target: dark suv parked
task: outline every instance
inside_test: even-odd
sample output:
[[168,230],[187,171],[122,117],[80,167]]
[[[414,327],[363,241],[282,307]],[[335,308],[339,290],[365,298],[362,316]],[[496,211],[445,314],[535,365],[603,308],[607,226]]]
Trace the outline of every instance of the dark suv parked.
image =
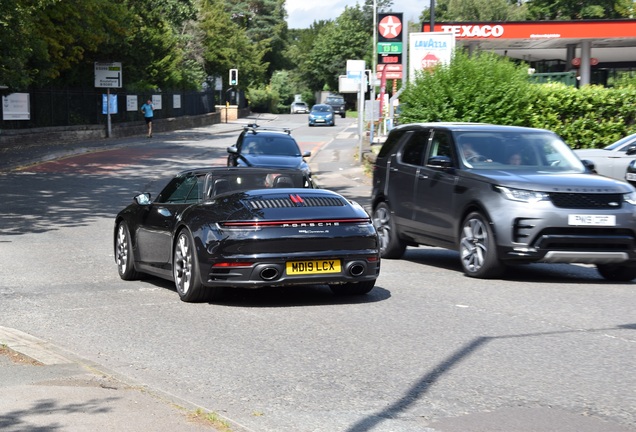
[[343,96],[337,95],[329,95],[326,99],[324,103],[331,106],[335,114],[339,114],[341,118],[345,118],[346,114],[345,101]]
[[546,130],[482,124],[456,123],[424,123],[399,126],[392,130],[378,155],[374,168],[372,202],[374,223],[381,239],[382,258],[400,258],[408,246],[429,245],[458,251],[465,275],[481,278],[498,277],[508,264],[540,262],[581,263],[595,264],[600,274],[608,280],[627,281],[636,278],[636,191],[627,183],[594,174],[555,133]]

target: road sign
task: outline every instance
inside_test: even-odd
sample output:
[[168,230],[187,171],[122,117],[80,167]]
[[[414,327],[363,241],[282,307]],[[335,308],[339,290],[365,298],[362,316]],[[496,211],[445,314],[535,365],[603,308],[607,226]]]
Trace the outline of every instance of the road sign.
[[122,62],[102,63],[94,62],[95,80],[94,86],[98,88],[120,88],[123,86],[122,75]]
[[355,80],[359,83],[361,78],[364,74],[366,67],[364,60],[346,60],[346,69],[347,77],[351,79]]
[[[118,114],[118,102],[116,94],[102,94],[102,114]],[[107,106],[107,101],[109,102]]]
[[377,64],[402,64],[402,54],[392,54],[388,55],[382,54],[378,54],[377,59]]
[[384,63],[379,62],[376,66],[376,70],[379,75],[386,69],[385,75],[386,79],[403,79],[404,76],[403,71],[403,66],[401,62],[401,53],[400,56],[400,62]]
[[364,70],[360,71],[347,71],[347,73],[346,77],[349,79],[359,83],[361,79],[364,75]]
[[408,76],[409,80],[414,81],[418,71],[429,69],[439,63],[444,64],[449,64],[455,47],[455,35],[451,33],[435,32],[424,32],[420,33],[409,33],[409,71]]
[[3,120],[30,120],[30,97],[29,93],[14,93],[6,96],[2,96],[2,106]]
[[402,23],[403,17],[403,13],[378,13],[378,25],[377,29],[378,33],[378,42],[403,42],[403,28]]
[[[376,47],[377,57],[377,67],[376,71],[381,72],[381,65],[402,65],[403,41],[403,13],[380,13],[377,15],[378,21],[377,27],[378,39]],[[402,79],[402,69],[389,71],[385,72],[385,78],[396,79]]]
[[[401,71],[397,72],[391,71],[387,71],[385,74],[385,79],[403,79],[403,74]],[[382,71],[378,71],[378,74],[382,73],[380,72]]]
[[401,64],[378,64],[376,65],[377,71],[378,73],[383,71],[386,67],[387,72],[402,72],[403,70],[403,65]]
[[377,45],[377,54],[397,54],[402,53],[402,49],[403,42],[379,42]]

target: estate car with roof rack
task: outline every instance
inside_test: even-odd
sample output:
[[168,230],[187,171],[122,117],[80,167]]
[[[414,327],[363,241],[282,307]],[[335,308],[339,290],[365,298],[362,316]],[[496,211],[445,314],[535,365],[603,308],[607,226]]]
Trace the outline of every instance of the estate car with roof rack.
[[235,145],[227,148],[228,155],[227,162],[227,167],[260,167],[289,168],[301,170],[305,175],[306,181],[311,185],[312,181],[310,168],[305,158],[312,156],[310,151],[301,152],[299,145],[293,137],[289,128],[262,127],[257,124],[250,124],[245,126],[239,136]]
[[629,184],[592,173],[557,134],[547,130],[520,127],[462,123],[422,123],[398,126],[391,131],[374,164],[372,202],[374,223],[379,234],[382,258],[401,258],[407,246],[428,245],[459,251],[463,271],[470,277],[491,278],[499,276],[507,265],[537,262],[595,264],[601,276],[609,280],[628,281],[636,278],[636,192]]

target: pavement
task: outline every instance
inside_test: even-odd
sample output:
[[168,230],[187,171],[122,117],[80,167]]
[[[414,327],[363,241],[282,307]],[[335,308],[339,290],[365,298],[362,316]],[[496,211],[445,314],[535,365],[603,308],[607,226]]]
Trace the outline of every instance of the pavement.
[[[0,429],[4,432],[84,431],[91,430],[103,432],[152,431],[184,431],[251,432],[247,428],[219,415],[169,394],[136,382],[60,348],[51,343],[12,328],[0,327]],[[354,127],[349,127],[338,137],[321,148],[309,161],[317,185],[322,188],[332,189],[348,198],[355,200],[368,209],[371,181],[360,153],[366,156],[371,147],[359,145]],[[110,141],[84,142],[13,149],[0,149],[0,174],[21,166],[111,147],[120,147],[145,143],[144,135]],[[260,124],[275,117],[259,116],[208,126],[211,133],[225,133],[242,130],[243,125],[257,120]]]

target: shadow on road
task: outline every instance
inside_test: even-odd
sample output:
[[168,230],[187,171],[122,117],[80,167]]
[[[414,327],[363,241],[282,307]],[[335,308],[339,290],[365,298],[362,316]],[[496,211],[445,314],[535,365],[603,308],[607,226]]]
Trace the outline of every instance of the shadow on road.
[[[391,298],[391,292],[381,287],[376,285],[371,292],[365,295],[342,296],[333,294],[327,285],[299,285],[297,286],[275,287],[264,287],[255,289],[241,288],[226,288],[221,299],[213,303],[214,305],[231,307],[276,308],[341,305],[348,304],[366,304],[379,302]],[[142,282],[158,287],[164,288],[174,292],[175,301],[180,301],[173,282],[148,275]]]
[[625,324],[613,327],[596,329],[583,329],[510,335],[494,336],[482,336],[474,339],[446,357],[446,359],[431,368],[429,373],[424,375],[410,388],[405,392],[401,398],[388,405],[385,409],[363,419],[347,429],[347,432],[362,432],[371,431],[385,420],[397,418],[415,404],[417,400],[423,396],[446,374],[476,352],[482,349],[491,342],[504,339],[516,339],[531,338],[584,332],[588,333],[621,330],[636,330],[636,324]]
[[[0,187],[3,192],[2,211],[0,215],[0,235],[21,235],[31,233],[41,233],[67,227],[85,226],[99,218],[112,218],[132,201],[133,196],[142,192],[151,192],[154,197],[177,171],[195,166],[203,166],[223,163],[227,154],[224,149],[192,144],[192,135],[185,132],[177,137],[171,136],[171,140],[162,141],[158,147],[137,146],[92,152],[34,165],[0,175]],[[176,138],[185,141],[179,143]]]

